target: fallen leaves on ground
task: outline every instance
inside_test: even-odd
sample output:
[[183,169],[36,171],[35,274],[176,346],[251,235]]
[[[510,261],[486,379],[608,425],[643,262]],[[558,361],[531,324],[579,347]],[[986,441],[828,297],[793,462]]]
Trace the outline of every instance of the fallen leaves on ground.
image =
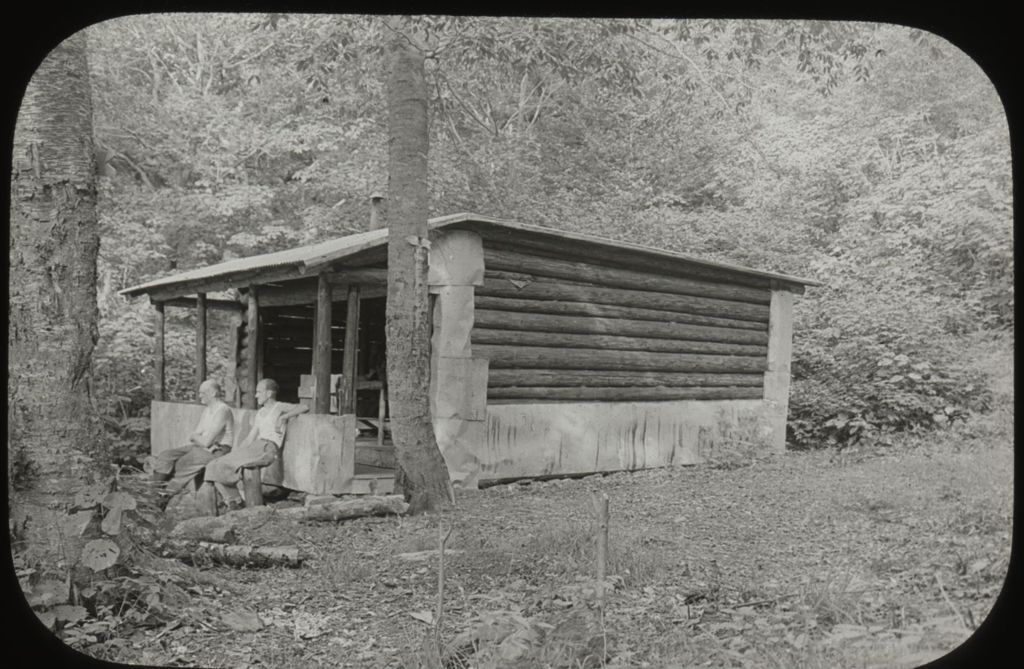
[[[962,642],[987,613],[1002,584],[1008,564],[1012,453],[993,449],[972,454],[907,452],[838,464],[824,454],[793,454],[736,468],[691,467],[508,485],[461,493],[457,509],[442,519],[454,529],[444,556],[446,573],[443,616],[437,620],[437,516],[366,518],[341,523],[307,524],[264,511],[235,526],[241,542],[262,545],[295,544],[313,556],[300,570],[212,568],[195,572],[212,581],[194,594],[181,624],[146,632],[117,648],[121,660],[223,667],[242,666],[430,666],[429,656],[453,666],[646,666],[693,665],[755,667],[912,666],[915,660],[936,658]],[[611,505],[609,561],[603,608],[594,582],[594,520],[589,498],[594,491],[609,494]]]

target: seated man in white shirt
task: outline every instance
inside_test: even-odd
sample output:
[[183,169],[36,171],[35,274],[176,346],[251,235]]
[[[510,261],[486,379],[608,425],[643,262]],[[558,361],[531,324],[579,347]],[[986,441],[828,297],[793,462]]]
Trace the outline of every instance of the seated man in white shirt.
[[205,407],[194,431],[189,435],[189,444],[165,450],[150,459],[153,480],[166,483],[166,495],[164,504],[202,473],[209,462],[228,453],[231,449],[234,437],[234,418],[230,407],[220,399],[221,389],[217,380],[207,379],[199,386],[198,393],[199,402]]
[[241,479],[241,469],[248,467],[263,467],[272,463],[277,458],[284,439],[286,422],[295,416],[306,412],[310,409],[305,405],[284,403],[276,400],[278,385],[273,379],[262,379],[256,386],[256,399],[259,407],[254,418],[252,429],[240,444],[230,453],[207,464],[205,475],[206,485],[214,485],[221,494],[229,510],[241,508],[243,504],[237,485]]

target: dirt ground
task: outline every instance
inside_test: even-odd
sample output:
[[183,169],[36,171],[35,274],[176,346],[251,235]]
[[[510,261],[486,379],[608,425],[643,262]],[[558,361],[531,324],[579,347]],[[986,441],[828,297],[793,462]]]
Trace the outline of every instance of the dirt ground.
[[[297,546],[308,556],[302,568],[242,569],[201,565],[183,594],[181,616],[161,628],[137,632],[118,647],[117,660],[153,665],[223,667],[580,667],[734,666],[739,667],[914,667],[958,647],[985,618],[1004,582],[1010,550],[1013,454],[1009,445],[964,445],[947,438],[942,445],[921,443],[884,454],[789,454],[746,464],[728,463],[498,486],[459,494],[457,509],[444,516],[368,518],[329,524],[294,521],[269,511],[239,524],[239,543]],[[611,513],[608,591],[601,606],[594,583],[594,493],[608,494]],[[436,552],[411,561],[398,555],[438,548],[439,523],[449,530],[441,620],[438,626],[438,560]]]

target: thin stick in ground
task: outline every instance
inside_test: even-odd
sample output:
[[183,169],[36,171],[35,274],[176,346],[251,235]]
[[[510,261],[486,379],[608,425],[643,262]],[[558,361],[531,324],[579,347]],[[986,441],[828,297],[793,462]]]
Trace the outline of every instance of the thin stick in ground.
[[598,603],[603,609],[605,590],[605,583],[607,571],[607,560],[609,517],[609,499],[607,494],[603,493],[599,496],[595,492],[592,498],[597,520],[596,549],[596,575],[597,579],[596,588]]
[[941,580],[938,572],[935,572],[935,578],[940,591],[947,604],[959,620],[965,630],[969,630],[972,629],[968,626],[966,621],[963,616],[953,603],[946,591]]
[[442,618],[444,607],[445,563],[445,550],[446,544],[452,532],[453,528],[449,526],[446,533],[443,533],[442,527],[442,523],[438,523],[438,556],[439,558],[438,569],[437,601],[434,625],[435,644],[439,644]]

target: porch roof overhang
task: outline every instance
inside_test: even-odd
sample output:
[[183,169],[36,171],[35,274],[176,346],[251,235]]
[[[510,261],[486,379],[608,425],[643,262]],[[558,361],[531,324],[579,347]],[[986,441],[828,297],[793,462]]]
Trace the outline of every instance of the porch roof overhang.
[[[119,294],[132,297],[148,293],[154,301],[174,299],[201,292],[220,291],[231,288],[311,277],[338,261],[387,244],[388,229],[376,229],[295,248],[237,259],[181,272],[121,290]],[[580,252],[589,249],[615,253],[621,262],[641,268],[653,260],[662,265],[691,265],[778,283],[801,291],[804,286],[822,286],[819,281],[785,274],[754,269],[734,264],[704,259],[680,253],[656,249],[632,243],[468,213],[460,213],[428,220],[428,230],[463,229],[476,231],[486,238],[504,240],[514,244],[516,239],[529,238]]]

